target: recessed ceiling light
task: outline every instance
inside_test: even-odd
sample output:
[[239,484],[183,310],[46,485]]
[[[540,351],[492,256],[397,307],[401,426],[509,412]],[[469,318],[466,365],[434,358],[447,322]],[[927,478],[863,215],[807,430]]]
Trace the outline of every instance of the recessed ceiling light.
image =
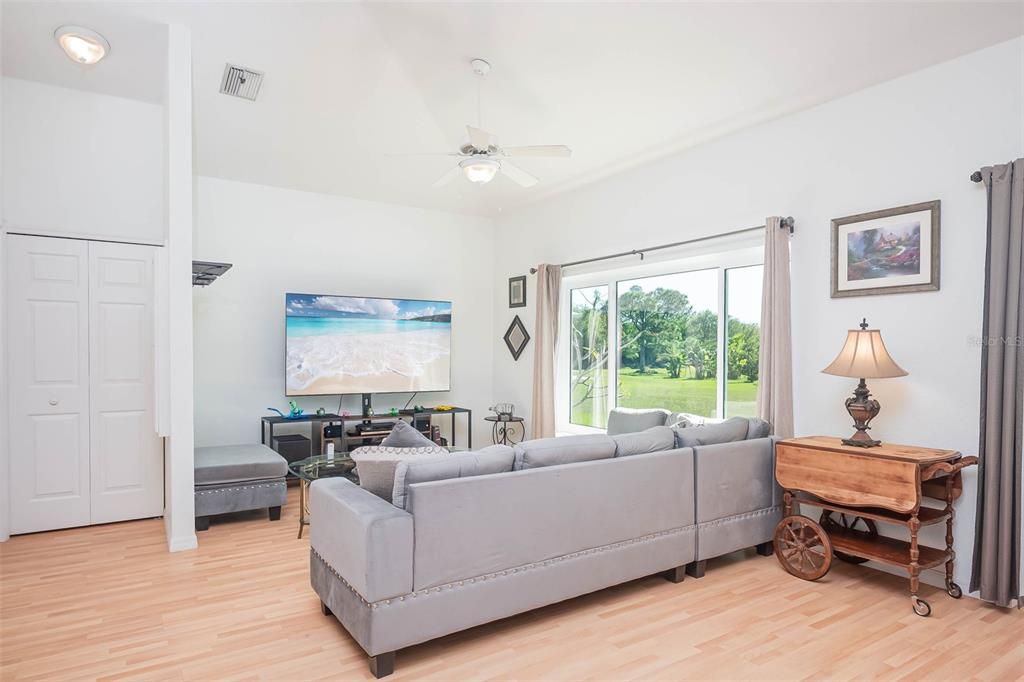
[[92,65],[103,59],[110,50],[110,44],[103,36],[89,29],[80,26],[66,25],[57,29],[53,35],[68,57],[73,61],[81,64]]

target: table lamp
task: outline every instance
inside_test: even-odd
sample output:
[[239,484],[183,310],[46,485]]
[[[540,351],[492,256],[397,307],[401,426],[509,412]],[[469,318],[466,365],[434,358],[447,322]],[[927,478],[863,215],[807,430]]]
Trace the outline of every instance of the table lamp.
[[860,325],[860,329],[849,330],[845,343],[839,354],[822,372],[833,375],[860,379],[852,398],[848,398],[845,403],[847,410],[854,420],[855,432],[853,436],[842,440],[843,444],[860,447],[873,447],[881,445],[881,441],[872,439],[867,432],[869,428],[868,424],[880,411],[879,401],[870,398],[870,393],[866,384],[865,378],[886,378],[906,376],[907,372],[897,365],[888,353],[878,329],[869,329],[865,318]]

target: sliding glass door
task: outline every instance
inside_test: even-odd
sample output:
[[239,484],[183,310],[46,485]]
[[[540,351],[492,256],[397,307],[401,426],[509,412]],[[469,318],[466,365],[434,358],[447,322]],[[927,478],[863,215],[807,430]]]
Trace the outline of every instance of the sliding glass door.
[[718,388],[716,367],[718,340],[718,275],[715,269],[704,270],[617,281],[619,341],[618,406],[644,408],[656,406],[673,411],[716,416]]
[[712,418],[753,415],[756,411],[762,266],[760,248],[749,248],[728,253],[565,278],[563,296],[569,305],[563,311],[559,356],[558,427],[563,433],[606,428],[608,411],[615,407],[660,408]]

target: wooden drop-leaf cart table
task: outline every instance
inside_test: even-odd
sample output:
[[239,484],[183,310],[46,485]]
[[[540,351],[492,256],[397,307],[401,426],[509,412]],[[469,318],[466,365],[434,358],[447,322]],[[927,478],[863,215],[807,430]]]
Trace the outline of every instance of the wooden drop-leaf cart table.
[[[931,606],[918,596],[921,571],[945,564],[945,589],[952,598],[962,597],[962,590],[953,580],[953,503],[962,490],[961,469],[976,464],[977,457],[964,457],[958,451],[889,444],[868,448],[844,445],[839,438],[817,436],[779,441],[776,445],[776,479],[784,491],[784,517],[777,525],[774,536],[775,553],[783,568],[795,576],[812,581],[822,577],[830,570],[833,556],[855,564],[873,560],[906,569],[909,575],[912,606],[917,615],[930,616]],[[920,527],[946,522],[945,548],[933,548],[918,543]],[[877,522],[905,526],[909,531],[909,542],[879,535]],[[817,521],[794,512],[794,504],[805,503],[823,510]],[[941,501],[942,507],[922,506],[923,497]]]

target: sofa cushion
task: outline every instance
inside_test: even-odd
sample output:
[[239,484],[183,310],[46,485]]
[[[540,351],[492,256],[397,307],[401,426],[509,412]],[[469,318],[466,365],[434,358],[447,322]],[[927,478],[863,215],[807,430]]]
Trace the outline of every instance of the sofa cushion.
[[607,434],[610,436],[619,434],[640,432],[652,427],[664,425],[669,414],[669,410],[659,409],[648,409],[616,408],[609,412],[607,428]]
[[655,426],[638,433],[620,434],[611,437],[616,443],[615,457],[621,457],[673,449],[675,445],[675,432],[667,426]]
[[611,437],[601,434],[557,437],[525,441],[515,446],[515,470],[528,469],[601,459],[614,457],[616,445]]
[[402,461],[409,458],[443,454],[449,452],[444,448],[433,444],[429,447],[411,447],[400,448],[381,446],[364,446],[353,451],[350,456],[356,463],[356,468],[361,487],[389,502],[392,500],[396,467]]
[[258,444],[228,445],[227,446],[199,447],[194,449],[194,481],[196,486],[215,484],[271,479],[284,477],[287,473],[287,461],[279,454],[267,446]]
[[748,427],[746,439],[749,440],[767,437],[771,435],[771,425],[763,419],[752,417],[748,419]]
[[692,447],[703,445],[741,441],[746,439],[749,426],[748,418],[740,417],[733,417],[722,422],[691,427],[675,428],[676,447]]
[[381,446],[399,448],[422,447],[431,447],[436,446],[436,444],[407,422],[403,420],[399,419],[390,432],[381,442]]
[[392,503],[399,508],[405,508],[408,497],[408,486],[422,482],[509,472],[513,470],[514,452],[512,448],[506,445],[493,445],[477,451],[415,458],[400,461],[395,469]]

